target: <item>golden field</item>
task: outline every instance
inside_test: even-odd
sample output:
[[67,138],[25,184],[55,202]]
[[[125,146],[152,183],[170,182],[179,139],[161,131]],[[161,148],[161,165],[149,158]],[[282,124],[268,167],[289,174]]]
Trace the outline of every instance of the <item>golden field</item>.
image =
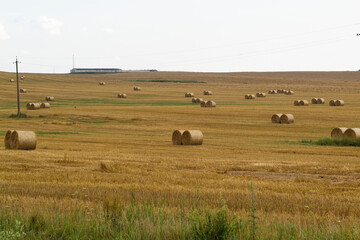
[[[29,212],[38,211],[70,211],[74,208],[86,208],[90,213],[100,211],[104,201],[115,199],[128,204],[133,197],[140,202],[166,202],[168,211],[174,211],[181,204],[190,206],[200,200],[201,204],[211,208],[217,206],[219,198],[225,199],[231,211],[241,216],[249,216],[251,200],[250,182],[254,184],[257,213],[261,219],[293,222],[300,225],[309,223],[322,224],[352,224],[360,222],[360,152],[358,147],[339,147],[302,144],[300,140],[315,140],[329,136],[334,127],[360,127],[360,72],[221,73],[144,72],[98,75],[42,74],[25,74],[25,79],[20,81],[20,87],[27,89],[28,93],[21,93],[21,111],[29,117],[25,119],[8,118],[16,112],[16,83],[10,83],[8,79],[16,77],[14,73],[0,73],[0,128],[1,138],[10,129],[36,131],[38,144],[35,151],[5,150],[3,140],[0,144],[0,208],[6,211],[13,209]],[[174,146],[171,141],[172,132],[177,129],[200,129],[204,134],[204,143],[200,146]],[[277,94],[246,101],[243,96],[248,93],[265,92],[272,89],[290,89],[295,91],[295,95]],[[194,92],[195,96],[217,102],[216,108],[202,108],[184,96],[184,92]],[[271,116],[276,113],[292,113],[295,117],[295,123],[289,125],[271,124]],[[45,96],[55,96],[50,108],[27,112],[25,105],[29,102],[44,102]],[[293,100],[306,99],[310,101],[314,97],[324,97],[326,105],[293,106]],[[344,99],[345,107],[330,107],[327,102],[332,99]],[[135,82],[135,80],[166,80],[163,82]],[[127,93],[128,99],[117,98],[117,93]],[[203,96],[203,90],[212,90],[213,96]],[[133,86],[140,86],[142,91],[134,92]],[[106,86],[98,86],[100,81],[106,82]],[[175,80],[192,82],[174,83]]]

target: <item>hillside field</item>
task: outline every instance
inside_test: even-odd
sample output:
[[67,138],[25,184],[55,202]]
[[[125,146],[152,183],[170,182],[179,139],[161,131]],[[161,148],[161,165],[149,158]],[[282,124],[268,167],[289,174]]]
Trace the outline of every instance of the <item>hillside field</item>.
[[[8,118],[16,112],[16,83],[9,82],[16,74],[0,72],[0,134],[2,138],[9,129],[36,131],[37,137],[37,149],[32,151],[5,150],[4,141],[0,141],[0,215],[18,217],[23,220],[39,214],[45,219],[50,219],[55,213],[69,217],[76,209],[90,219],[95,219],[104,212],[104,204],[116,202],[125,206],[133,203],[162,205],[167,214],[177,215],[180,207],[188,212],[195,206],[212,210],[218,209],[219,201],[225,202],[230,213],[248,222],[252,204],[256,202],[256,213],[259,231],[270,224],[292,224],[301,230],[314,225],[334,232],[340,226],[348,232],[352,229],[359,234],[360,210],[360,147],[321,146],[308,143],[329,136],[334,127],[360,128],[360,72],[299,72],[267,73],[197,73],[175,72],[138,72],[100,75],[42,74],[24,73],[25,79],[20,81],[20,88],[25,88],[29,92],[20,94],[22,113],[27,113],[27,118]],[[171,141],[172,132],[178,129],[198,129],[203,132],[204,141],[202,146],[185,146],[173,145]],[[243,99],[247,93],[267,92],[272,89],[287,89],[295,91],[294,95],[277,94],[251,100]],[[184,96],[185,92],[194,92],[195,96],[217,102],[216,108],[202,108]],[[276,113],[292,113],[296,123],[287,125],[271,123],[271,116]],[[31,111],[25,108],[27,102],[45,102],[45,96],[55,96],[50,108]],[[313,97],[323,97],[326,101],[325,105],[293,106],[293,100],[306,99],[310,102]],[[330,107],[328,103],[331,99],[341,99],[346,102],[344,107]],[[212,90],[213,96],[203,96],[203,90]],[[127,93],[126,99],[117,98],[117,93]],[[133,86],[140,86],[142,91],[133,91]],[[105,86],[98,85],[100,81],[106,82]]]

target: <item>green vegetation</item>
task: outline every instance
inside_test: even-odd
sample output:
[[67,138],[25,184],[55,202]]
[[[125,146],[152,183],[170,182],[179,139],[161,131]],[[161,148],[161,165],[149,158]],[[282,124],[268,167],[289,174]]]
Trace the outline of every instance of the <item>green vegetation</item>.
[[208,82],[193,80],[172,80],[160,79],[156,79],[154,80],[129,80],[127,81],[136,82],[154,82],[165,83],[163,82],[168,83],[206,83]]
[[360,139],[354,139],[356,140],[345,138],[321,138],[323,139],[315,140],[303,140],[300,142],[301,144],[310,145],[333,146],[353,146],[360,147]]
[[188,105],[192,105],[192,103],[178,102],[146,102],[136,102],[122,101],[118,99],[115,99],[97,98],[95,99],[71,99],[59,101],[55,103],[52,105],[53,107],[60,106],[177,106]]
[[288,223],[272,222],[257,220],[256,232],[254,231],[253,218],[240,218],[230,212],[226,205],[221,206],[217,209],[213,210],[198,208],[186,211],[183,207],[179,206],[176,213],[168,213],[165,208],[166,202],[159,203],[139,204],[134,201],[126,207],[116,201],[107,201],[103,203],[103,213],[93,214],[94,210],[86,206],[82,209],[74,209],[71,214],[42,212],[22,213],[12,214],[5,212],[9,210],[0,210],[0,240],[5,239],[198,239],[216,239],[220,240],[231,239],[329,239],[360,239],[360,226],[343,226],[339,223],[331,227],[312,225],[300,226]]
[[51,135],[66,134],[80,134],[77,132],[69,132],[53,131],[36,131],[36,134],[41,136],[42,135]]
[[20,115],[16,114],[12,114],[8,117],[13,118],[27,118],[27,115],[23,113],[20,113]]

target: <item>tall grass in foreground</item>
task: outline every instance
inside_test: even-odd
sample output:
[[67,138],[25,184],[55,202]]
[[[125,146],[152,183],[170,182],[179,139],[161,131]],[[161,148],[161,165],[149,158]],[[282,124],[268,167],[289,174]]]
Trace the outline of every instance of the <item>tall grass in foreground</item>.
[[315,140],[316,141],[310,140],[302,140],[301,143],[304,144],[314,145],[329,146],[355,146],[360,147],[360,139],[339,138],[321,138],[323,139]]
[[220,200],[217,209],[211,209],[200,207],[199,203],[195,203],[191,209],[185,209],[183,205],[177,207],[176,211],[167,211],[165,202],[157,203],[136,203],[135,197],[130,204],[125,205],[114,200],[104,202],[100,213],[92,213],[86,206],[82,209],[73,209],[70,215],[59,212],[37,212],[27,213],[9,209],[0,209],[0,240],[9,239],[13,240],[20,239],[150,239],[212,239],[216,240],[235,239],[247,239],[251,240],[260,239],[340,239],[360,239],[360,225],[344,226],[340,223],[334,226],[322,225],[309,225],[301,226],[286,222],[268,222],[256,216],[255,192],[251,184],[252,197],[251,202],[251,214],[245,217],[232,214],[224,201]]

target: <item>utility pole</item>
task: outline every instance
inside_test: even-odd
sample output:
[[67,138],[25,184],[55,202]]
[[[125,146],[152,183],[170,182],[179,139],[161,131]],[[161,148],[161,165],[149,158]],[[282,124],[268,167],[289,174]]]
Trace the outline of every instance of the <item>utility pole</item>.
[[16,66],[16,71],[17,87],[17,103],[18,111],[17,116],[19,117],[21,116],[20,107],[19,89],[19,85],[18,70],[18,62],[19,64],[17,57],[16,58],[16,62],[15,60]]
[[73,70],[75,67],[75,62],[74,53],[73,56]]

